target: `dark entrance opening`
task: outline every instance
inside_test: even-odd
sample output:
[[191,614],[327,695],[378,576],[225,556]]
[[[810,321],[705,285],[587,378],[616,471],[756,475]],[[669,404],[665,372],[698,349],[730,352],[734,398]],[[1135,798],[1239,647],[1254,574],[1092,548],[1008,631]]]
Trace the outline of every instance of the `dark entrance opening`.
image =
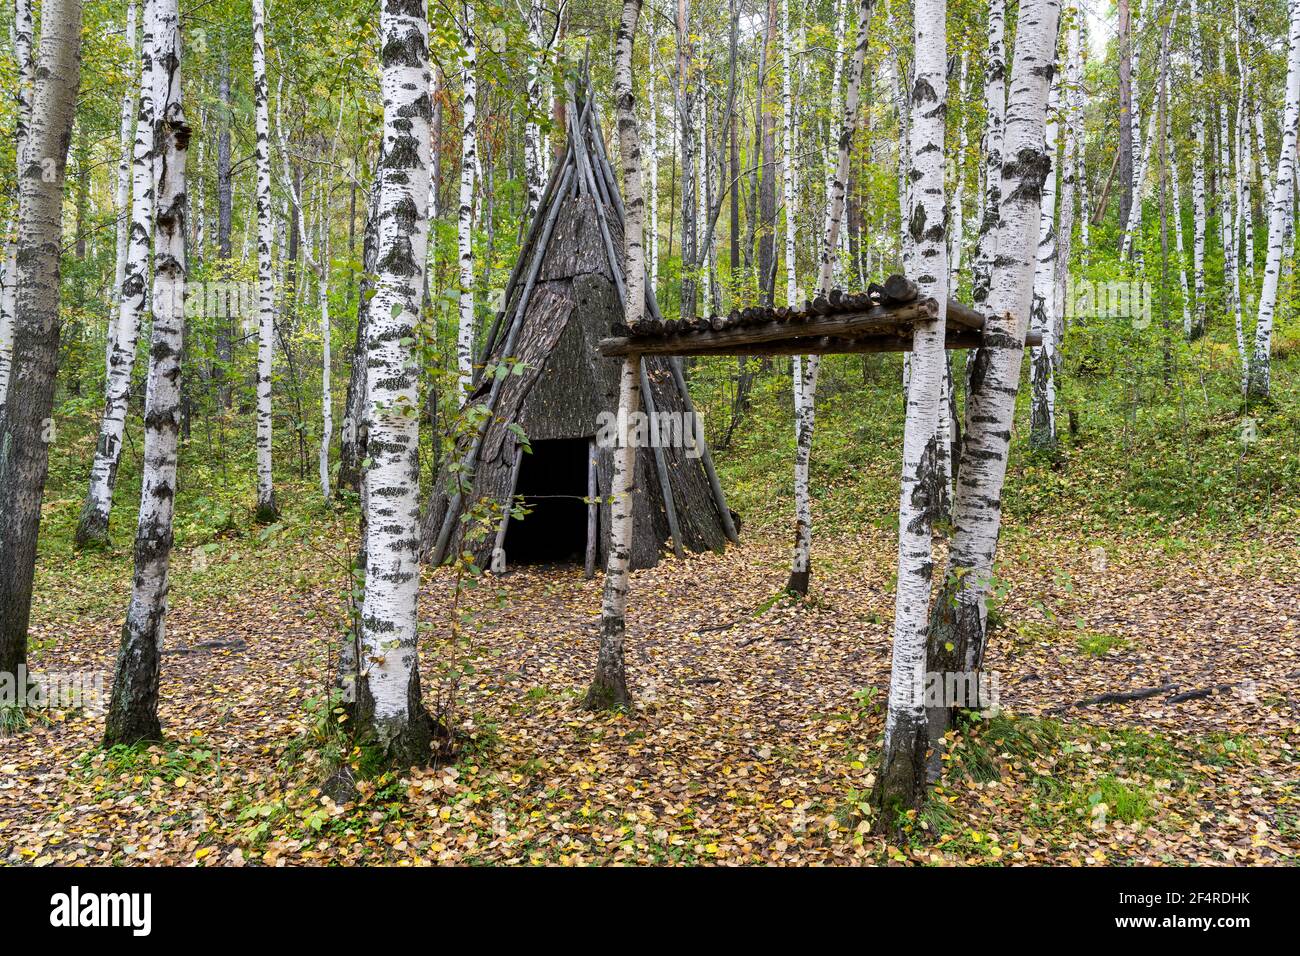
[[511,520],[508,524],[504,547],[507,564],[563,562],[583,563],[586,553],[588,507],[584,500],[588,492],[589,438],[535,441],[531,443],[532,453],[523,455],[515,495],[524,496],[526,505],[532,511],[521,521]]

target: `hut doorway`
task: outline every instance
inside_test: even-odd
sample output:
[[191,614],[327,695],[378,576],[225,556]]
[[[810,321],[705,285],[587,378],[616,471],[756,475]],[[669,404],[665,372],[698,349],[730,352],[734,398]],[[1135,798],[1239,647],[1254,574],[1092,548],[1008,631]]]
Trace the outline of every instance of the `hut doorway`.
[[584,499],[588,495],[589,453],[591,438],[540,440],[531,442],[532,453],[522,455],[515,494],[523,497],[531,512],[521,521],[510,520],[503,547],[509,564],[582,563],[587,550],[588,506]]

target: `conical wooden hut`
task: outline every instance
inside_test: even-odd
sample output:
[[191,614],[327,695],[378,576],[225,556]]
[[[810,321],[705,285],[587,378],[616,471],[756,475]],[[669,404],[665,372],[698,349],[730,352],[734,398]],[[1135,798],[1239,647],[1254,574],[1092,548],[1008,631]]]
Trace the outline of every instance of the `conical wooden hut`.
[[[613,448],[601,441],[617,411],[619,362],[599,356],[596,345],[623,323],[622,204],[590,95],[570,104],[571,128],[564,158],[556,164],[482,352],[469,402],[493,409],[489,421],[459,442],[452,460],[459,462],[463,494],[449,491],[451,469],[444,464],[425,515],[423,533],[427,559],[438,563],[468,547],[481,567],[540,562],[585,562],[589,573],[607,559]],[[642,404],[655,438],[639,449],[636,470],[633,568],[653,567],[663,553],[722,549],[728,539],[736,540],[735,519],[728,509],[701,430],[692,429],[695,413],[677,357],[646,357],[642,369]],[[507,512],[493,533],[474,543],[463,541],[465,507],[485,498],[499,502]],[[510,520],[507,504],[519,495],[531,511],[523,520]],[[507,360],[523,364],[522,374],[493,375]],[[647,283],[648,313],[659,315],[651,283]],[[524,431],[531,451],[525,454],[515,426]]]

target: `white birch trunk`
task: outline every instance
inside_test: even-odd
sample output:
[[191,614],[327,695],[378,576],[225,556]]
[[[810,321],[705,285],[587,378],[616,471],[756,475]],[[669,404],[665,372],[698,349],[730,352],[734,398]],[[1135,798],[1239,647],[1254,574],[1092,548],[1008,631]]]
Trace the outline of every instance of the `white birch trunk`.
[[657,68],[655,54],[656,41],[652,18],[647,18],[647,35],[649,47],[647,93],[647,140],[646,161],[649,181],[648,208],[646,230],[648,241],[648,271],[652,288],[657,288],[659,268],[658,213],[658,165],[659,161],[658,138],[658,104],[656,88]]
[[320,330],[322,338],[322,429],[319,453],[319,478],[322,495],[328,500],[331,496],[332,485],[330,478],[329,455],[333,431],[332,392],[332,348],[329,306],[330,232],[328,190],[323,184],[320,191],[319,260],[317,272],[318,286],[318,303],[320,315]]
[[274,342],[274,281],[272,255],[274,232],[271,198],[271,173],[269,131],[269,111],[265,51],[265,0],[252,0],[253,38],[253,75],[254,85],[258,288],[258,345],[256,398],[257,495],[256,516],[260,522],[272,522],[278,514],[272,480],[272,369]]
[[473,228],[474,195],[478,161],[476,105],[477,101],[477,44],[473,29],[469,4],[465,2],[462,6],[463,72],[461,164],[458,216],[459,296],[459,315],[457,345],[458,382],[457,387],[457,405],[463,405],[470,388],[473,375],[473,351],[475,327]]
[[[111,369],[117,325],[116,309],[120,307],[122,286],[125,278],[129,243],[129,235],[132,221],[131,196],[133,150],[133,124],[135,119],[136,101],[140,87],[138,81],[128,84],[123,94],[119,120],[119,157],[116,175],[114,208],[118,217],[116,235],[114,280],[106,341],[106,399],[111,381]],[[129,0],[126,24],[126,38],[129,51],[133,77],[138,76],[135,70],[135,60],[139,53],[136,0]]]
[[17,246],[13,317],[13,374],[8,384],[8,402],[0,411],[0,673],[15,674],[25,665],[42,501],[48,471],[59,349],[59,293],[67,148],[72,135],[80,76],[82,9],[80,0],[43,0],[43,22],[35,84],[30,95],[30,131],[24,133],[24,158],[18,167]]
[[530,0],[526,18],[529,46],[527,61],[527,101],[529,113],[524,132],[525,175],[528,195],[528,217],[530,221],[535,217],[546,182],[545,147],[540,126],[535,117],[535,110],[546,108],[542,96],[541,74],[547,65],[547,50],[542,34],[544,9],[541,0]]
[[[964,162],[968,144],[967,130],[964,118],[959,127],[957,153],[950,163],[953,183],[951,200],[948,295],[955,298],[958,293],[963,252],[964,232],[964,211],[963,207],[964,191]],[[968,91],[968,76],[967,59],[963,56],[961,60],[959,90],[959,101],[964,109]]]
[[[1217,104],[1218,132],[1218,173],[1220,220],[1220,234],[1224,260],[1223,285],[1227,312],[1233,316],[1241,374],[1241,386],[1243,394],[1246,390],[1249,361],[1243,330],[1238,262],[1239,254],[1233,207],[1235,197],[1239,197],[1239,191],[1227,185],[1232,173],[1228,111],[1221,95]],[[1220,76],[1226,79],[1227,74],[1224,46],[1221,38],[1218,45],[1218,67]]]
[[995,258],[999,223],[1001,172],[1006,99],[1005,20],[1005,0],[990,0],[988,18],[988,45],[984,60],[984,81],[986,124],[984,135],[984,179],[983,204],[972,279],[972,301],[975,308],[982,309],[987,301]]
[[1259,302],[1253,353],[1247,392],[1251,397],[1268,398],[1270,390],[1270,367],[1271,339],[1283,253],[1285,229],[1291,214],[1292,187],[1296,174],[1297,150],[1297,122],[1300,117],[1300,0],[1291,0],[1289,8],[1288,62],[1281,149],[1270,208],[1268,250]]
[[[1083,107],[1085,92],[1081,83],[1075,93],[1078,116],[1077,132],[1079,137],[1079,147],[1076,152],[1076,162],[1075,179],[1078,185],[1079,201],[1080,262],[1086,268],[1089,262],[1090,252],[1090,230],[1092,213],[1089,184],[1086,166],[1086,143]],[[1079,64],[1081,78],[1086,74],[1089,41],[1086,18],[1080,21]]]
[[[634,510],[636,447],[631,426],[620,428],[613,456],[610,511],[610,540],[602,602],[600,644],[596,672],[585,699],[587,709],[627,708],[630,704],[625,671],[624,644]],[[632,73],[632,52],[642,0],[625,0],[617,34],[614,84],[623,193],[625,206],[622,273],[626,281],[625,322],[638,322],[644,315],[646,297],[644,245],[643,241],[645,206],[642,185],[642,160]],[[620,377],[618,417],[623,427],[639,411],[641,392],[641,357],[633,354],[623,361]]]
[[1243,56],[1242,45],[1240,9],[1238,1],[1234,0],[1233,13],[1234,52],[1237,60],[1238,82],[1238,103],[1236,121],[1236,181],[1238,229],[1243,245],[1245,264],[1252,282],[1255,268],[1253,206],[1250,188],[1250,178],[1254,163],[1251,148],[1251,130],[1248,110],[1249,102],[1248,94],[1249,64]]
[[987,306],[983,347],[972,356],[968,378],[965,431],[954,512],[955,533],[949,554],[949,570],[936,605],[936,620],[931,636],[931,667],[935,664],[936,649],[947,650],[944,665],[973,672],[979,667],[984,650],[986,607],[1001,520],[1001,499],[1026,334],[1033,298],[1034,257],[1041,220],[1041,193],[1051,164],[1044,150],[1049,68],[1055,59],[1060,12],[1059,0],[1023,0],[1020,7],[1010,95],[1007,105],[1004,150],[1011,160],[1002,166],[996,266]]
[[1072,5],[1067,12],[1070,24],[1066,47],[1065,85],[1062,96],[1062,108],[1065,119],[1059,178],[1059,216],[1057,228],[1057,257],[1053,303],[1053,363],[1055,372],[1061,368],[1060,346],[1064,336],[1064,321],[1072,252],[1078,163],[1078,154],[1082,151],[1084,123],[1082,79],[1080,9]]
[[1207,144],[1206,120],[1203,106],[1200,101],[1204,80],[1204,62],[1197,0],[1191,0],[1191,46],[1193,85],[1193,94],[1198,100],[1192,107],[1194,146],[1192,165],[1192,197],[1194,226],[1193,241],[1193,287],[1195,300],[1191,327],[1188,331],[1188,340],[1198,338],[1205,330],[1207,305],[1205,265],[1207,222],[1207,209],[1205,163]]
[[[1058,251],[1055,227],[1055,206],[1059,168],[1057,161],[1059,82],[1054,80],[1049,96],[1044,141],[1044,150],[1049,166],[1041,197],[1037,251],[1030,328],[1042,335],[1042,345],[1031,348],[1031,416],[1030,445],[1040,450],[1053,451],[1056,445],[1054,373],[1055,305],[1055,277]],[[1139,202],[1135,192],[1134,207]]]
[[[13,30],[13,48],[17,77],[17,94],[15,134],[16,166],[21,176],[31,116],[35,78],[35,62],[33,58],[33,23],[32,0],[15,0],[15,16]],[[0,287],[0,410],[5,404],[12,372],[11,364],[14,346],[16,303],[18,290],[17,235],[16,224],[18,217],[17,210],[6,233],[2,280]]]
[[[1173,223],[1175,234],[1175,245],[1178,264],[1181,299],[1181,309],[1184,338],[1190,338],[1192,331],[1192,315],[1182,223],[1182,196],[1180,178],[1172,127],[1171,111],[1166,108],[1164,137],[1166,141],[1169,160],[1169,173],[1172,185],[1173,211]],[[1160,77],[1168,104],[1168,76],[1167,71]]]
[[907,392],[899,519],[898,565],[890,683],[881,767],[877,785],[883,820],[890,825],[899,813],[917,805],[923,797],[928,733],[923,691],[933,563],[931,518],[933,513],[937,421],[945,359],[944,335],[948,282],[944,153],[946,96],[946,0],[914,0],[914,79],[911,94],[911,208],[908,220],[916,262],[916,281],[920,295],[935,298],[938,312],[932,321],[918,321],[914,328],[910,385]]
[[161,657],[165,638],[169,563],[176,490],[177,453],[181,413],[181,383],[185,317],[184,303],[186,272],[186,157],[191,135],[182,106],[180,17],[177,0],[146,0],[146,43],[152,32],[156,103],[155,137],[158,176],[156,182],[154,273],[149,371],[146,394],[143,478],[135,548],[135,570],[129,609],[122,634],[105,733],[107,746],[161,738],[161,729],[157,714]]
[[357,719],[393,766],[407,766],[428,757],[435,726],[422,705],[418,665],[419,517],[419,372],[413,342],[422,296],[431,169],[428,26],[423,0],[402,0],[381,5],[384,176],[379,197],[377,279],[366,331],[366,383],[369,466],[365,474],[365,590],[360,626]]
[[150,245],[153,234],[155,183],[155,95],[163,70],[155,67],[154,48],[159,15],[153,8],[157,0],[145,0],[139,93],[139,110],[132,151],[129,243],[123,263],[123,276],[117,295],[117,315],[107,371],[106,398],[89,479],[87,494],[76,531],[76,544],[81,547],[106,543],[128,408],[129,395],[139,333],[148,298]]

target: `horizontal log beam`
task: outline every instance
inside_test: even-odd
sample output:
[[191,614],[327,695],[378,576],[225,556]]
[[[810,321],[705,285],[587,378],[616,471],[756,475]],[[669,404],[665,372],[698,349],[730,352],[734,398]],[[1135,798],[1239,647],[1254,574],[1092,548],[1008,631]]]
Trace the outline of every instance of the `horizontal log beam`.
[[[933,299],[926,299],[896,307],[876,307],[860,312],[826,315],[802,321],[769,322],[756,326],[694,332],[668,337],[651,336],[605,340],[601,344],[601,354],[611,356],[636,352],[642,354],[696,354],[682,349],[702,349],[726,351],[742,346],[760,345],[798,338],[848,337],[871,332],[883,333],[896,332],[916,321],[933,318],[937,311],[937,305]],[[605,351],[606,341],[613,347],[621,351]]]
[[[599,354],[608,357],[623,357],[633,353],[699,357],[739,355],[851,354],[911,351],[912,337],[888,334],[847,338],[831,336],[802,337],[776,342],[739,344],[725,347],[707,346],[696,340],[703,337],[694,335],[644,343],[626,338],[606,338],[599,343]],[[973,349],[982,346],[982,333],[961,329],[948,329],[945,338],[945,349]],[[1041,334],[1030,332],[1025,346],[1038,346],[1042,345]],[[668,346],[652,352],[644,346],[651,344]]]

